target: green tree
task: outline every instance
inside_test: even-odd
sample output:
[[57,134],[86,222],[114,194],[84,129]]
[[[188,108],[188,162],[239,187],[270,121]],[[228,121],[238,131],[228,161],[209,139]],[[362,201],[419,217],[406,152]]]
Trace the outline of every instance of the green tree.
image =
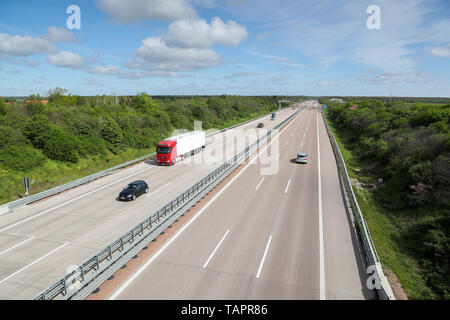
[[46,141],[51,138],[52,130],[53,126],[49,119],[46,115],[38,114],[29,119],[29,120],[23,131],[23,133],[31,142],[36,148],[42,149],[44,146]]
[[123,142],[123,134],[121,129],[115,120],[109,117],[103,122],[101,130],[102,137],[110,144],[110,150],[115,153],[117,153],[125,149]]
[[49,139],[45,141],[44,145],[42,149],[44,154],[49,158],[54,160],[71,162],[74,163],[78,162],[79,158],[79,153],[81,150],[80,141],[74,136],[58,127],[54,127],[51,131],[51,135]]
[[141,93],[131,98],[131,106],[136,109],[139,110],[150,113],[156,111],[158,105],[156,101],[152,99],[152,98],[149,94],[145,93]]

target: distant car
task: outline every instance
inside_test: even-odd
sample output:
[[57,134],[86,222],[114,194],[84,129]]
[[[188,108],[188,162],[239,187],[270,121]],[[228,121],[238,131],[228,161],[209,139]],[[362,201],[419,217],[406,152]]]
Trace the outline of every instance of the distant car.
[[257,127],[258,128],[263,128],[264,126],[264,124],[262,122],[258,124]]
[[134,200],[139,196],[149,191],[149,188],[146,182],[141,180],[140,180],[129,183],[120,193],[119,196],[119,200],[127,201]]
[[273,120],[275,120],[276,116],[276,114],[274,113],[272,113],[271,118]]
[[296,163],[300,163],[307,164],[308,162],[308,158],[307,160],[308,154],[304,153],[299,153],[298,152],[297,157],[295,161]]

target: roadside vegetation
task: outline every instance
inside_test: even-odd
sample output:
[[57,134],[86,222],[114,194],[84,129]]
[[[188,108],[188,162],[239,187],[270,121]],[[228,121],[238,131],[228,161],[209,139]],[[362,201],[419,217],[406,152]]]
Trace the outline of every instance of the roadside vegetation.
[[29,177],[31,182],[31,193],[36,193],[136,158],[154,152],[158,141],[172,134],[175,129],[193,130],[195,120],[200,120],[204,130],[212,128],[221,129],[278,109],[278,97],[213,96],[155,100],[145,92],[132,97],[101,96],[91,97],[83,97],[69,94],[64,88],[50,89],[48,98],[42,98],[35,94],[22,101],[0,98],[0,204],[17,199],[25,195],[22,181],[23,177]]
[[332,102],[322,98],[321,103],[328,105],[326,115],[335,134],[346,162],[359,203],[367,222],[384,268],[393,271],[410,299],[450,299],[450,267],[449,263],[450,251],[449,227],[450,219],[450,103],[388,102],[365,100],[356,100],[345,103]]

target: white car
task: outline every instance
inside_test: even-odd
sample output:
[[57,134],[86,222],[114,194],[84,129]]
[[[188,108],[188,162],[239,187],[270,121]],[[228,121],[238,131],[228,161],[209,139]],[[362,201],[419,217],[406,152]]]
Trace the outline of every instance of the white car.
[[297,154],[297,157],[295,161],[296,163],[300,163],[307,164],[308,162],[308,158],[307,160],[308,154],[302,152]]

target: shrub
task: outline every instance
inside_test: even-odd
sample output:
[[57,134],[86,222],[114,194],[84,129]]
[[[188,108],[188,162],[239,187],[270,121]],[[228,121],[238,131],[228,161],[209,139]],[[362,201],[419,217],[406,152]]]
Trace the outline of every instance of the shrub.
[[115,120],[109,117],[104,122],[102,125],[101,132],[102,136],[109,144],[109,148],[112,152],[116,154],[126,149],[126,148],[123,142],[123,135],[122,131],[119,126]]
[[0,96],[0,116],[6,115],[7,111],[6,103],[4,101]]
[[48,140],[46,140],[42,150],[45,155],[49,158],[54,160],[71,162],[74,163],[78,162],[79,158],[79,153],[82,148],[79,140],[74,136],[66,132],[59,128],[53,128],[50,136]]
[[31,142],[36,148],[42,149],[45,143],[51,136],[53,126],[48,117],[44,115],[39,114],[32,117],[28,122],[23,131],[23,133]]
[[34,168],[38,166],[43,162],[43,158],[36,150],[31,147],[27,146],[8,145],[0,150],[0,162],[1,166],[12,170],[25,172]]

